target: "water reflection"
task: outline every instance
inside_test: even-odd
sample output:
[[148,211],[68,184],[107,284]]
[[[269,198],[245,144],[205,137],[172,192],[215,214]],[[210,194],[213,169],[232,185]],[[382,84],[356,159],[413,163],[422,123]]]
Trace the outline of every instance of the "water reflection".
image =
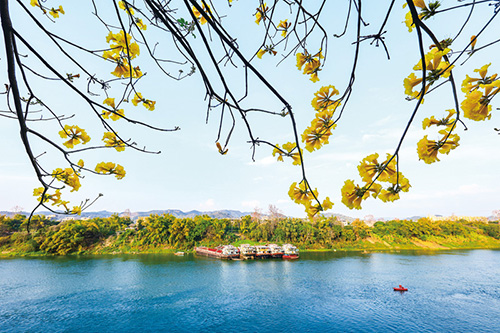
[[[126,255],[85,257],[11,258],[0,261],[0,331],[185,331],[352,331],[375,332],[397,331],[406,332],[416,331],[445,332],[454,330],[468,332],[498,332],[500,327],[500,251],[481,250],[434,252],[425,251],[375,252],[304,252],[298,261],[273,260],[225,261],[188,255],[180,257],[169,254]],[[407,293],[394,292],[392,288],[400,284],[410,289]]]

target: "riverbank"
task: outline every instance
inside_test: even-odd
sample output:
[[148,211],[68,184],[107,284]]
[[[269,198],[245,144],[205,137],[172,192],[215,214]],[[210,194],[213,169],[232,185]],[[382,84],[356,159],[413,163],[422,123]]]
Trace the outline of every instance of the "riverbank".
[[103,219],[75,220],[60,223],[36,216],[30,223],[30,233],[26,232],[27,222],[25,216],[17,216],[11,219],[0,215],[0,256],[22,256],[61,255],[163,253],[171,253],[179,251],[191,251],[197,246],[216,246],[222,244],[231,244],[238,246],[245,243],[256,245],[292,243],[302,251],[384,251],[417,250],[484,249],[500,249],[500,227],[498,222],[458,221],[432,221],[425,219],[414,221],[406,220],[380,221],[369,226],[359,219],[346,226],[333,218],[320,217],[312,221],[300,219],[286,218],[266,221],[254,220],[249,216],[233,220],[211,218],[207,216],[180,219],[170,215],[152,215],[145,219],[133,222],[128,218],[115,216]]
[[[393,252],[411,250],[415,250],[436,251],[434,252],[453,250],[484,249],[496,249],[500,250],[500,241],[489,237],[479,237],[472,241],[463,237],[457,237],[443,238],[424,241],[417,239],[408,239],[403,242],[388,242],[373,236],[365,239],[352,242],[338,242],[330,247],[322,247],[317,244],[313,244],[310,246],[299,246],[301,252]],[[187,253],[194,253],[194,249],[178,248],[167,246],[143,247],[116,247],[108,240],[89,248],[74,252],[71,254],[85,255],[110,255],[133,254],[173,254],[181,250]],[[58,255],[39,251],[25,251],[22,246],[9,248],[3,247],[0,250],[0,257],[35,256],[53,256]],[[264,245],[267,243],[259,242],[249,242],[255,245]],[[236,243],[237,246],[242,241]]]

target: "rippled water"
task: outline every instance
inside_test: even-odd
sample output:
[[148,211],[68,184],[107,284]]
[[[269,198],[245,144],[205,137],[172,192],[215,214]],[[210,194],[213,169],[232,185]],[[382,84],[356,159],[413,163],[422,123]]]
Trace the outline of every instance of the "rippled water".
[[[375,253],[364,254],[331,252],[325,253],[303,253],[298,261],[267,260],[253,261],[222,261],[190,255],[179,257],[172,255],[130,255],[86,257],[26,258],[0,259],[0,332],[58,332],[65,331],[94,332],[158,331],[175,332],[492,332],[500,332],[500,251],[476,250],[472,251]],[[403,284],[409,291],[405,293],[394,292],[391,287]]]

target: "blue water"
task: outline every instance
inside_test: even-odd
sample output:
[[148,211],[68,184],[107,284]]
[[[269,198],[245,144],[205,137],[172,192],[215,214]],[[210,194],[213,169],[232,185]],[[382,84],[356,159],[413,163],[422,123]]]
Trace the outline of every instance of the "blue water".
[[[500,332],[500,251],[475,250],[471,251],[379,253],[303,253],[298,261],[267,260],[253,261],[222,261],[190,255],[179,257],[172,255],[130,255],[83,257],[25,258],[0,259],[0,332],[149,332],[154,331],[177,332]],[[403,284],[409,291],[404,293],[394,292],[391,287]]]

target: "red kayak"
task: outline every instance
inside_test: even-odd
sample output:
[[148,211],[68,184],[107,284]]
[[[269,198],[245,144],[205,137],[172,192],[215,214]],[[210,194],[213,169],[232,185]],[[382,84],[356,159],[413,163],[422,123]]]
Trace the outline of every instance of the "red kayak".
[[396,291],[408,291],[408,289],[403,287],[402,285],[399,285],[399,287],[395,287],[393,288],[395,292]]

